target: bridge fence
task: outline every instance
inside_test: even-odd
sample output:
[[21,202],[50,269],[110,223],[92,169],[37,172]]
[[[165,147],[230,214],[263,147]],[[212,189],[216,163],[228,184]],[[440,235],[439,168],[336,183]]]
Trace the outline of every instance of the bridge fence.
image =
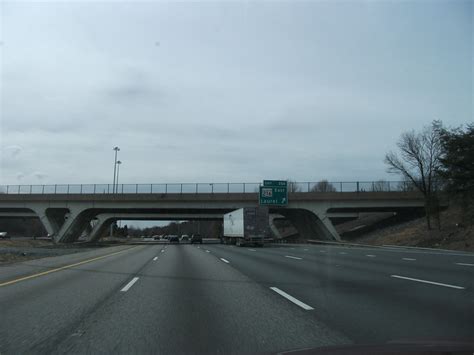
[[[258,193],[260,187],[263,183],[170,183],[154,184],[149,184],[100,184],[66,184],[44,185],[0,185],[0,194],[185,194],[214,193],[218,194],[233,193]],[[402,192],[415,191],[413,185],[404,181],[363,181],[349,182],[288,182],[288,193],[327,192]]]

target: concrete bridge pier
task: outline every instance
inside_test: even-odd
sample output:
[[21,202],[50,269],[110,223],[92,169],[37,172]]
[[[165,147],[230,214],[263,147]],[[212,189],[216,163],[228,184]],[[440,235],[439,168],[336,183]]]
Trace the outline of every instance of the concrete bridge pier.
[[86,229],[90,222],[94,217],[94,213],[90,211],[77,209],[72,209],[64,216],[64,222],[61,226],[57,232],[53,237],[56,243],[71,242],[76,241],[80,236],[82,232]]
[[105,230],[108,230],[114,221],[115,221],[111,214],[100,214],[96,216],[96,222],[88,236],[87,239],[88,242],[94,242],[98,240]]
[[299,235],[304,239],[318,239],[322,240],[339,241],[340,237],[331,222],[328,216],[323,211],[314,211],[306,209],[286,209],[279,212],[289,220],[298,231]]
[[64,208],[54,208],[42,207],[38,207],[33,209],[33,210],[40,220],[40,221],[46,230],[48,235],[52,236],[54,241],[57,242],[56,235],[57,237],[58,233],[63,225],[69,210]]
[[269,218],[269,222],[270,228],[275,238],[279,240],[283,239],[283,237],[278,229],[274,223],[274,220],[278,218],[280,218],[283,216],[276,214],[270,214]]

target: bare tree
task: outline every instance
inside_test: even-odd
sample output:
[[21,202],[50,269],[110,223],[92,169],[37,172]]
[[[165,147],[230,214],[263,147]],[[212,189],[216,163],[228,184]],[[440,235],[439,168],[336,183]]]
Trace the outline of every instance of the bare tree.
[[401,181],[398,185],[398,191],[407,192],[411,192],[416,191],[418,190],[416,186],[414,185],[412,181],[411,181],[405,177],[404,176],[404,181]]
[[324,179],[318,182],[311,188],[311,192],[335,192],[337,191],[336,187]]
[[389,182],[388,182],[384,180],[379,180],[372,183],[372,185],[371,190],[374,192],[379,192],[390,191],[390,187]]
[[298,185],[295,181],[288,179],[287,180],[287,189],[288,193],[301,192],[301,186]]
[[419,133],[412,131],[403,133],[397,144],[399,150],[398,154],[392,151],[385,155],[385,162],[388,166],[388,172],[400,174],[407,180],[413,184],[423,195],[425,199],[425,207],[428,229],[431,229],[431,216],[435,211],[438,222],[438,228],[440,227],[439,214],[437,195],[437,173],[441,164],[440,160],[442,153],[442,148],[440,136],[440,131],[443,125],[438,121],[434,121],[430,126],[426,127]]

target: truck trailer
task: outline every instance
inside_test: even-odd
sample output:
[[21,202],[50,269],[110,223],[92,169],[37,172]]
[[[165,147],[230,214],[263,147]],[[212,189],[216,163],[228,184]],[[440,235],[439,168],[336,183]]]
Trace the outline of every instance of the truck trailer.
[[272,240],[269,222],[269,216],[268,207],[244,207],[228,213],[224,215],[223,242],[226,244],[234,244],[238,246],[251,245],[263,246],[266,241]]

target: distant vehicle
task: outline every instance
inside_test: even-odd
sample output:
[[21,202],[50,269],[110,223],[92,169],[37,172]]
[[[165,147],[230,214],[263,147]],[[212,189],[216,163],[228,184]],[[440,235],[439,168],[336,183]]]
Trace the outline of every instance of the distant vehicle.
[[224,225],[223,240],[225,244],[233,244],[240,246],[251,244],[254,245],[263,246],[265,241],[271,239],[268,208],[264,207],[246,207],[231,212],[224,215]]
[[7,232],[0,232],[0,239],[10,239],[10,237]]
[[188,235],[185,234],[181,236],[180,240],[183,241],[189,241],[189,239],[190,239]]
[[192,243],[190,244],[198,243],[202,244],[202,236],[199,234],[193,234],[190,241]]
[[171,235],[167,236],[169,237],[168,239],[170,243],[175,243],[179,244],[180,240],[179,242],[179,237],[176,235]]

